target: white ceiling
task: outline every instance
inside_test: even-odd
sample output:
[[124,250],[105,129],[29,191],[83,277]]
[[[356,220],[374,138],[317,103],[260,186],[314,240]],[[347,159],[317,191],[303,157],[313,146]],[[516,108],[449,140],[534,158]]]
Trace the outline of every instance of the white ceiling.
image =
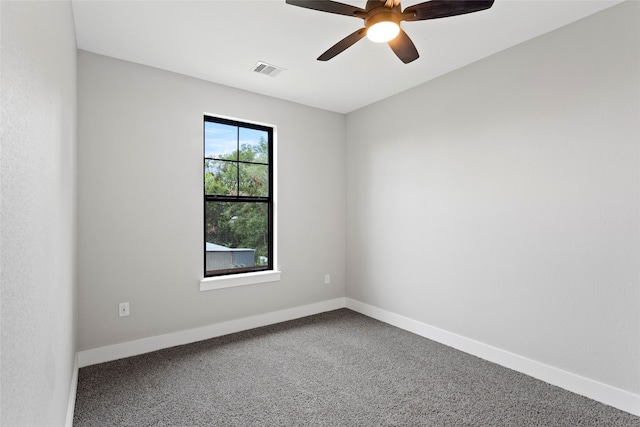
[[[421,56],[410,64],[403,64],[386,44],[376,44],[365,38],[328,62],[316,61],[317,57],[336,42],[364,25],[361,19],[315,11],[289,5],[284,0],[134,1],[108,0],[72,0],[78,48],[89,51],[331,111],[346,113],[410,88],[485,57],[619,3],[619,0],[496,0],[491,9],[471,14],[434,20],[402,23],[403,28],[412,39]],[[258,60],[287,69],[275,77],[255,73],[251,70]],[[343,0],[342,2],[364,8],[366,0]],[[404,1],[403,8],[422,1]]]

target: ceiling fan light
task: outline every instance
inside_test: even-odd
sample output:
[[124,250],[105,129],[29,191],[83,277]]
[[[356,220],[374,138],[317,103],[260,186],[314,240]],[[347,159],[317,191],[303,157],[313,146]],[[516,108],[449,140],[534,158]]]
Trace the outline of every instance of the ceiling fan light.
[[390,21],[381,21],[370,26],[367,30],[367,36],[371,41],[379,43],[387,42],[395,38],[399,34],[400,28],[398,24],[394,22]]

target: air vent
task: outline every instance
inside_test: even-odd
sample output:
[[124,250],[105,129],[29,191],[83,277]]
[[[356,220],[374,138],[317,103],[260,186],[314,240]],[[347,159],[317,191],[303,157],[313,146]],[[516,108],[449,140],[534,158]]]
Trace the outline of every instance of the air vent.
[[286,69],[273,65],[264,62],[258,61],[252,69],[255,72],[273,77],[277,76],[280,73]]

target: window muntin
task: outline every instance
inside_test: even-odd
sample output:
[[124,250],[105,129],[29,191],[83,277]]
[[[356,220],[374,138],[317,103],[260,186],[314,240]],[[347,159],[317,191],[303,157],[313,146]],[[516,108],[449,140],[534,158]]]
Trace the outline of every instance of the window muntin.
[[204,277],[269,270],[273,270],[273,193],[272,189],[273,175],[273,129],[265,126],[231,120],[205,116],[204,122]]

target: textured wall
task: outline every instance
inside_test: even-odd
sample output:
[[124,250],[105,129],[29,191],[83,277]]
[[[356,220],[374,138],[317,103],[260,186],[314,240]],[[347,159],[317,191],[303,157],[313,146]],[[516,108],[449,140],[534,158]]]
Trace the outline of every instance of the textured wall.
[[348,235],[347,296],[366,303],[636,394],[640,392],[640,162],[640,28],[638,24],[640,2],[627,2],[493,56],[406,92],[347,115]]
[[[84,350],[342,297],[345,293],[345,137],[344,116],[85,52],[79,52],[79,87],[78,142],[79,349]],[[282,281],[256,285],[200,292],[199,281],[202,275],[202,188],[203,116],[204,112],[277,125],[278,231],[278,262],[282,271]],[[118,318],[118,302],[131,303],[131,317]],[[331,285],[324,285],[324,273],[332,274]]]
[[1,65],[2,109],[0,177],[1,361],[1,394],[0,424],[4,426],[64,426],[75,352],[75,142],[76,120],[76,52],[71,6],[69,2],[3,2],[1,6]]

